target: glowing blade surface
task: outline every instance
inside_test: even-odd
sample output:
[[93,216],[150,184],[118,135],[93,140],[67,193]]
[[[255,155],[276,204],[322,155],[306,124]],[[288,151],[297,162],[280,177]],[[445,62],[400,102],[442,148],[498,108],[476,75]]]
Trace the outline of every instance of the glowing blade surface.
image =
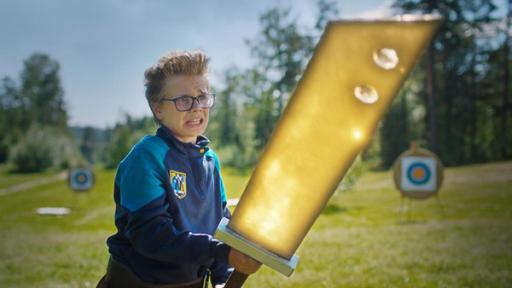
[[376,126],[411,69],[434,34],[439,24],[439,19],[421,19],[416,21],[383,21],[367,22],[347,21],[331,22],[316,49],[314,55],[280,119],[229,223],[229,227],[241,235],[271,252],[289,259],[298,247],[357,155],[367,144]]

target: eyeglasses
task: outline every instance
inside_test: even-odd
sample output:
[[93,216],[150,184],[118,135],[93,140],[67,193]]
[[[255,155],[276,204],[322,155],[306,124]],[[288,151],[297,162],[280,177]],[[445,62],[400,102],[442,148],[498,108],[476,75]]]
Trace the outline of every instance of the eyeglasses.
[[214,104],[215,100],[215,94],[210,93],[206,93],[195,97],[186,95],[181,96],[170,99],[168,98],[164,98],[160,101],[169,101],[174,102],[176,109],[181,112],[193,110],[192,109],[196,100],[200,109],[207,109],[211,108]]

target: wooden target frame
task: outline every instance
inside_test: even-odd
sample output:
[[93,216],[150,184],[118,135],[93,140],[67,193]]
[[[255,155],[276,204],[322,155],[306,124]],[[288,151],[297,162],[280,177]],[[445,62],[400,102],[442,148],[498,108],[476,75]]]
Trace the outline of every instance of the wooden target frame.
[[[395,186],[400,192],[403,197],[415,199],[425,199],[433,196],[437,196],[439,190],[443,182],[444,178],[444,167],[441,161],[438,156],[434,153],[426,149],[419,148],[417,144],[413,142],[410,149],[402,153],[395,161],[393,167],[393,178]],[[402,161],[407,157],[424,157],[429,158],[434,160],[435,164],[435,185],[434,189],[430,191],[426,191],[422,189],[407,189],[407,190],[402,187]]]

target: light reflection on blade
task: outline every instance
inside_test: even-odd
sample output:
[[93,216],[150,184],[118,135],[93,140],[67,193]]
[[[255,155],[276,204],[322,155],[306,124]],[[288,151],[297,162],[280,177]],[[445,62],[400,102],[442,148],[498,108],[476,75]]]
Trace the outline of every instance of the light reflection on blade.
[[[232,229],[250,241],[288,260],[298,247],[357,155],[365,147],[382,116],[386,111],[405,78],[439,26],[439,18],[429,18],[424,22],[420,17],[404,17],[400,20],[374,21],[342,21],[330,23],[316,50],[314,55],[280,119],[228,225]],[[384,62],[390,61],[383,67],[374,61],[374,52],[384,48],[396,51],[396,60],[392,54],[384,51]],[[378,94],[355,95],[354,91],[359,85],[368,85]],[[392,69],[386,69],[388,63],[395,65]]]

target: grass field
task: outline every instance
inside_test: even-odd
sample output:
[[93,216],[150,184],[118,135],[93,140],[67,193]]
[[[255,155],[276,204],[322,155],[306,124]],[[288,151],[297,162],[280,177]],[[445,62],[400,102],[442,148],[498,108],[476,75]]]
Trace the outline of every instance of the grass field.
[[50,171],[48,172],[37,173],[19,174],[9,174],[10,167],[6,165],[0,165],[0,189],[5,189],[13,186],[18,185],[31,180],[43,178],[50,177],[58,173]]
[[[297,270],[289,279],[265,267],[249,278],[244,287],[512,287],[512,162],[508,162],[448,169],[440,196],[444,211],[435,199],[405,202],[408,209],[399,220],[397,212],[401,199],[392,186],[390,172],[366,173],[353,190],[335,194],[297,252],[301,258]],[[0,197],[0,287],[93,287],[104,271],[108,255],[104,239],[114,232],[112,191],[114,171],[97,171],[97,184],[91,192],[82,194],[72,193],[63,181],[42,185]],[[225,182],[233,198],[239,195],[248,178],[225,169]],[[34,213],[35,208],[43,206],[61,206],[71,208],[72,213],[64,217],[39,216]],[[23,176],[6,174],[3,170],[0,174],[0,183],[16,183],[33,180],[42,175]]]

